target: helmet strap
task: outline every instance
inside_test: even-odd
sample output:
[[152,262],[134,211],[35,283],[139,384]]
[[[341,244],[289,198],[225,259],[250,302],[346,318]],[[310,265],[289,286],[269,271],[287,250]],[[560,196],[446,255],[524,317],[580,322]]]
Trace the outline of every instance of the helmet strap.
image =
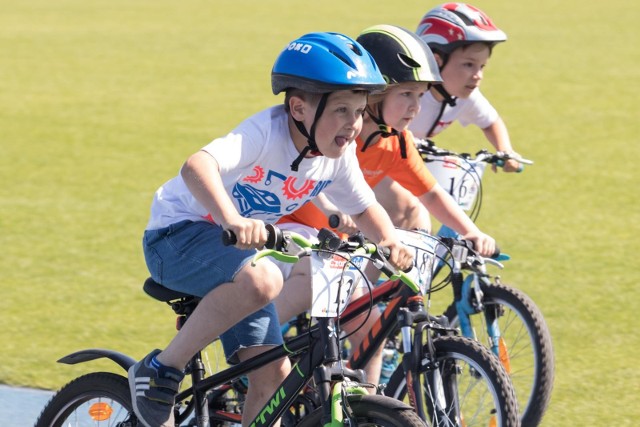
[[367,106],[367,112],[371,118],[378,126],[378,130],[373,132],[367,139],[361,149],[361,152],[364,152],[369,146],[375,137],[379,135],[383,138],[386,138],[394,135],[399,137],[400,146],[401,152],[401,156],[403,159],[407,159],[406,144],[404,134],[386,124],[382,117],[382,113],[380,111],[380,117],[377,117],[369,106]]
[[319,101],[313,123],[309,132],[305,129],[304,123],[292,117],[294,123],[298,130],[307,140],[307,147],[306,145],[291,165],[291,170],[297,172],[301,162],[310,151],[312,155],[322,155],[317,146],[315,139],[315,129],[319,119],[325,109],[329,93],[324,93]]
[[452,107],[456,105],[456,98],[450,95],[446,90],[442,84],[433,84],[432,86],[440,95],[444,97],[444,102],[445,102]]
[[[456,105],[456,98],[451,96],[446,90],[442,84],[429,84],[428,86],[429,88],[433,87],[444,99],[444,101],[452,107]],[[439,63],[439,70],[442,74],[442,71],[446,65],[449,59],[449,54],[443,51],[437,50],[433,52],[436,53],[440,59],[442,63]],[[442,110],[440,114],[437,120],[439,120],[442,114]]]

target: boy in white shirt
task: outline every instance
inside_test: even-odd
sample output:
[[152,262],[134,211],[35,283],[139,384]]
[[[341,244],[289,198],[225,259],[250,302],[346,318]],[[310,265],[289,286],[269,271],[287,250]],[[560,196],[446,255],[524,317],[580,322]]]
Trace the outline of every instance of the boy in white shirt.
[[[439,66],[442,79],[442,84],[433,84],[421,99],[420,111],[408,126],[416,138],[424,139],[433,137],[443,131],[452,123],[457,120],[464,126],[471,124],[478,126],[482,131],[486,139],[499,151],[520,157],[513,149],[506,126],[496,110],[480,91],[479,87],[484,75],[484,69],[495,45],[507,39],[505,33],[499,29],[485,13],[471,5],[463,3],[447,3],[429,10],[420,21],[416,33],[432,50]],[[426,215],[426,210],[404,189],[390,178],[386,178],[374,188],[377,199],[387,210],[396,224],[408,228],[421,224]],[[516,159],[508,159],[502,169],[506,172],[517,172],[522,166]],[[498,171],[494,165],[493,170]]]
[[[430,47],[438,63],[443,82],[432,86],[422,99],[420,112],[410,125],[410,129],[416,137],[423,139],[436,136],[457,119],[463,126],[474,124],[480,128],[489,142],[499,151],[513,153],[506,126],[495,109],[483,95],[479,89],[484,73],[484,68],[488,62],[495,44],[506,41],[507,37],[484,12],[470,5],[462,3],[447,3],[428,11],[422,19],[416,32]],[[511,159],[503,166],[506,172],[515,172],[521,166],[516,160]]]
[[[247,359],[282,343],[278,317],[272,302],[283,286],[282,274],[273,262],[262,258],[254,268],[248,263],[267,240],[266,223],[272,223],[322,192],[341,209],[351,215],[367,237],[391,249],[390,263],[399,269],[408,268],[412,262],[412,255],[397,239],[389,217],[377,202],[358,167],[353,141],[360,132],[368,93],[384,89],[385,82],[377,66],[366,50],[352,39],[337,33],[311,33],[293,41],[281,52],[272,69],[272,89],[275,94],[285,91],[285,103],[251,116],[226,136],[215,140],[187,159],[179,175],[166,183],[156,192],[143,242],[146,262],[153,279],[168,288],[203,298],[194,312],[164,351],[156,350],[129,369],[129,380],[135,413],[144,426],[174,426],[173,405],[186,362],[198,351],[220,336],[228,360],[232,363]],[[244,408],[243,425],[248,425],[291,369],[287,358],[272,363],[249,374],[250,385]],[[223,246],[221,236],[224,230],[231,230],[237,237],[236,246]]]

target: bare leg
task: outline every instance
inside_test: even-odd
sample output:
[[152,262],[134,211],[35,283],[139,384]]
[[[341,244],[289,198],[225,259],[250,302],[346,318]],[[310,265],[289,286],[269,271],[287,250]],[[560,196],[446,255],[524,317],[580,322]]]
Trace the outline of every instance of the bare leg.
[[[283,290],[274,301],[281,324],[303,312],[310,309],[311,299],[311,288],[310,263],[306,260],[295,265],[289,277],[284,284]],[[364,370],[367,375],[367,380],[374,384],[378,384],[382,362],[382,356],[383,346],[377,348],[374,356]],[[375,322],[381,314],[376,306],[371,313],[365,325],[352,335],[349,339],[354,348],[360,345]],[[366,315],[362,315],[343,325],[343,329],[350,334],[364,321]],[[372,283],[376,282],[379,275],[379,270],[369,264],[364,272]],[[367,288],[361,287],[354,290],[353,300],[368,292]]]
[[305,258],[295,264],[288,279],[285,280],[283,290],[274,301],[281,325],[295,316],[305,311],[310,309],[312,296],[311,291],[311,267],[309,258]]
[[264,306],[276,297],[282,288],[282,275],[272,262],[265,260],[258,262],[254,268],[248,263],[236,276],[234,282],[220,285],[210,292],[202,299],[189,319],[163,352],[157,356],[158,361],[168,366],[183,369],[193,355],[210,343],[222,333],[250,314]]
[[380,183],[376,185],[373,189],[377,199],[390,216],[395,226],[406,229],[410,229],[419,228],[430,232],[431,224],[429,213],[420,200],[411,193],[389,177],[385,177]]
[[[242,425],[246,427],[258,416],[261,409],[290,372],[291,366],[290,362],[288,358],[284,358],[273,362],[263,367],[248,374],[249,385],[242,416]],[[263,346],[257,347],[245,348],[238,351],[238,357],[243,361],[270,349],[273,347]],[[280,420],[274,424],[275,427],[280,426]]]
[[[374,306],[365,324],[358,328],[366,318],[366,313],[355,318],[348,323],[342,325],[343,330],[350,335],[349,340],[354,349],[359,347],[381,314],[377,306]],[[383,345],[376,349],[373,357],[364,369],[367,376],[367,381],[376,385],[379,383],[382,364],[382,359]],[[353,300],[368,293],[368,289],[361,287],[354,291]]]
[[[233,282],[220,285],[210,292],[202,299],[189,319],[167,347],[156,357],[160,363],[182,370],[193,355],[210,343],[222,333],[250,314],[264,306],[274,299],[282,289],[282,276],[276,265],[266,260],[258,262],[256,266],[246,265],[236,276]],[[243,419],[252,419],[290,370],[289,360],[285,358],[258,369],[248,376],[252,386],[245,402],[246,413]],[[263,346],[240,350],[239,357],[246,358],[267,350],[269,347]]]

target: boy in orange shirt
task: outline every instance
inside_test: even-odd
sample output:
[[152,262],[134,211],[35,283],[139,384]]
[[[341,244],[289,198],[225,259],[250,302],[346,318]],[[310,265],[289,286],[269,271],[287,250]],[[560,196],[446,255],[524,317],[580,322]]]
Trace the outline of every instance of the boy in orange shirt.
[[[419,216],[421,221],[420,228],[430,230],[429,211],[440,221],[474,242],[475,246],[482,254],[489,255],[495,251],[495,242],[491,237],[481,232],[451,197],[435,180],[426,167],[415,146],[412,133],[406,129],[420,110],[420,99],[430,84],[441,80],[436,61],[428,46],[415,34],[400,27],[388,25],[378,25],[364,30],[357,39],[374,58],[388,84],[387,88],[382,94],[370,94],[365,114],[362,131],[356,140],[358,161],[366,181],[372,189],[387,175],[408,190],[420,201],[424,214]],[[328,198],[321,198],[322,211],[313,203],[308,203],[292,214],[283,218],[280,225],[300,232],[307,226],[306,233],[313,237],[314,229],[329,227],[327,217],[332,214],[340,215],[339,231],[350,234],[356,230],[349,216],[339,211]],[[307,309],[311,299],[308,286],[296,286],[296,282],[308,283],[308,265],[297,263],[292,269],[286,285],[292,291],[282,292],[275,301],[280,321],[285,321]],[[369,382],[378,383],[382,358],[382,347],[377,355],[366,369]],[[357,346],[367,334],[369,327],[363,327],[351,339],[353,345]],[[400,227],[404,225],[401,220],[392,216],[395,225]],[[369,326],[378,316],[369,316]]]

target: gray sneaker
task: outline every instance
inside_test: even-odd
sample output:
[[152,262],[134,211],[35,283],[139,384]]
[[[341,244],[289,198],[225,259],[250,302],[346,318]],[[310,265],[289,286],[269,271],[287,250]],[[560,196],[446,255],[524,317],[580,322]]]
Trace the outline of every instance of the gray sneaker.
[[151,364],[151,359],[161,350],[154,350],[142,360],[133,365],[128,372],[128,377],[134,412],[142,424],[147,427],[174,427],[175,424],[173,410],[176,395],[184,375],[181,371],[173,368],[163,369],[162,376]]

